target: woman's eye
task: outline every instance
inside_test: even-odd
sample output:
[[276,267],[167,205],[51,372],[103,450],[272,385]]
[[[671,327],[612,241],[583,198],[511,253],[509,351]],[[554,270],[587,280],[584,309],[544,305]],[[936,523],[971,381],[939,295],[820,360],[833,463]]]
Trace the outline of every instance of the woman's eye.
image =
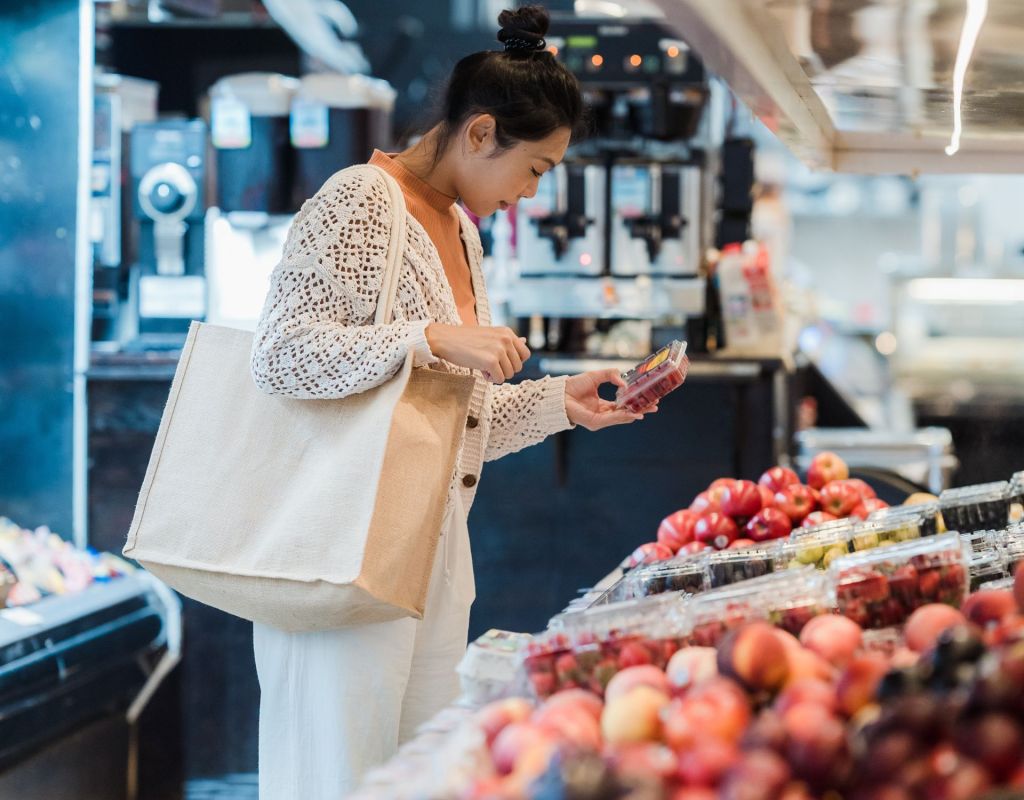
[[541,173],[540,173],[535,169],[531,166],[530,170],[534,177],[539,178],[541,177]]

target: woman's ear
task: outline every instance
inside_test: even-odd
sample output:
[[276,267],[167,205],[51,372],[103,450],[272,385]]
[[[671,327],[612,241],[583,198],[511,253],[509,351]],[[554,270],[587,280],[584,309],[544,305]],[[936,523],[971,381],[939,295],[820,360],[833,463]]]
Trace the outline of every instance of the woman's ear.
[[496,121],[492,115],[484,113],[480,113],[469,119],[466,125],[465,139],[469,155],[478,155],[489,156],[493,150],[495,145]]

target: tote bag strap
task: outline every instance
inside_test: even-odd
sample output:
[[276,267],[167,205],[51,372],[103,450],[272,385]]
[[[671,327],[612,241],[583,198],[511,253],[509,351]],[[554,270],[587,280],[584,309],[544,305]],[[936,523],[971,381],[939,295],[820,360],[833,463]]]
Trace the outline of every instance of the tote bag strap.
[[396,180],[380,167],[375,167],[386,180],[392,211],[392,222],[387,253],[387,259],[383,276],[380,296],[377,304],[374,325],[384,325],[393,321],[394,307],[406,242],[406,205],[402,191]]

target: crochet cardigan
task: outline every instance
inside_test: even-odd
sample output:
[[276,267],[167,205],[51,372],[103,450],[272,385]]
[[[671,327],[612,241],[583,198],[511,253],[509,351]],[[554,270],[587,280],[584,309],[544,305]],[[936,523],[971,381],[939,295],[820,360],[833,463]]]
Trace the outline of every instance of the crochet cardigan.
[[[299,398],[340,398],[373,388],[395,375],[412,348],[416,365],[468,375],[471,371],[436,358],[426,342],[425,329],[431,323],[461,325],[454,298],[436,249],[421,225],[407,212],[407,240],[399,276],[393,323],[372,325],[383,276],[393,212],[383,172],[374,166],[360,165],[337,172],[300,210],[289,230],[281,260],[271,275],[270,288],[255,333],[251,362],[253,379],[262,391]],[[476,381],[470,404],[467,426],[448,500],[450,507],[453,491],[459,491],[467,515],[473,501],[483,462],[514,452],[572,426],[565,413],[565,377],[494,386],[473,370]],[[481,267],[482,249],[476,227],[459,208],[462,236],[470,265],[479,325],[490,325],[490,311]]]

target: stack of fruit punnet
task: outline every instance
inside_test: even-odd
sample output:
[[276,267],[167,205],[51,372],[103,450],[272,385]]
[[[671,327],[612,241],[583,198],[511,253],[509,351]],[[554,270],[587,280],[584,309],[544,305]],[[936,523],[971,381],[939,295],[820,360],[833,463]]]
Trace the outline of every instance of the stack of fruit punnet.
[[1004,529],[1009,522],[1012,502],[1012,493],[1010,483],[1005,481],[945,490],[939,497],[940,510],[947,530],[955,530],[962,533],[983,530]]
[[1017,472],[1010,479],[1011,495],[1011,522],[1018,522],[1024,520],[1024,470]]
[[616,395],[616,404],[634,413],[638,413],[653,405],[663,397],[683,384],[688,370],[689,361],[686,355],[686,343],[676,340],[657,351],[635,367],[622,376],[626,384],[618,389]]
[[623,578],[626,585],[625,596],[629,598],[637,598],[669,592],[682,592],[693,595],[703,592],[708,588],[704,558],[699,555],[674,559],[670,561],[647,566],[632,572]]
[[778,543],[773,542],[763,545],[710,553],[703,559],[706,573],[706,583],[709,589],[716,589],[767,575],[774,572],[777,559]]
[[536,635],[526,648],[523,667],[534,695],[542,699],[557,691],[570,688],[584,688],[602,696],[610,678],[629,665],[652,664],[663,669],[674,652],[684,644],[689,633],[688,616],[678,594],[664,594],[659,596],[594,608],[554,617],[547,632]]
[[880,628],[903,624],[914,610],[928,603],[942,603],[959,607],[968,591],[968,566],[971,555],[969,546],[955,532],[848,555],[833,562],[829,571],[838,610],[863,628]]
[[869,521],[890,522],[899,522],[906,521],[917,525],[921,537],[932,536],[945,531],[945,527],[941,523],[941,516],[938,501],[910,505],[894,506],[874,512],[868,517]]
[[824,570],[837,558],[846,555],[850,552],[850,540],[855,525],[849,520],[837,520],[815,527],[795,530],[788,541],[779,546],[777,569],[800,568],[809,565]]
[[967,537],[971,534],[962,534],[961,538],[970,548],[970,558],[968,564],[969,590],[973,592],[980,588],[984,584],[999,580],[1008,577],[1005,559],[1002,548],[994,545],[989,547],[973,548]]
[[915,539],[921,538],[920,528],[915,518],[907,517],[897,517],[892,519],[874,520],[869,520],[857,525],[851,533],[851,544],[854,551],[870,550],[883,545],[891,545]]
[[1024,523],[1015,523],[1007,528],[1000,540],[1000,545],[1002,549],[1007,570],[1012,575],[1020,563],[1024,562]]

